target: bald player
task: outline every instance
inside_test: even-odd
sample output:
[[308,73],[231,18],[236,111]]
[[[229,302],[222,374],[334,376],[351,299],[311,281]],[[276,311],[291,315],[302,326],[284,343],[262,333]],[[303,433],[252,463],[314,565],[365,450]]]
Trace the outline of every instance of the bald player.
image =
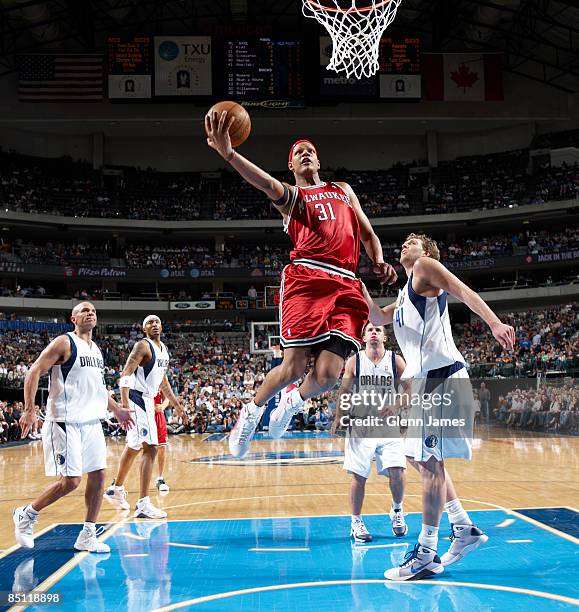
[[15,509],[13,513],[16,538],[21,547],[34,548],[33,528],[40,511],[77,489],[81,482],[83,473],[88,475],[85,493],[86,516],[84,525],[74,544],[75,550],[102,553],[110,552],[109,546],[97,539],[96,522],[101,505],[105,479],[106,447],[101,421],[106,415],[107,408],[112,411],[123,427],[130,428],[133,423],[129,411],[120,407],[107,393],[104,377],[104,364],[101,352],[92,339],[92,332],[98,322],[95,307],[89,301],[75,305],[71,317],[75,330],[59,336],[50,342],[27,372],[24,385],[25,409],[19,421],[22,429],[21,437],[25,439],[36,420],[35,398],[40,377],[49,372],[49,392],[42,434],[46,476],[59,476],[59,480],[47,487],[32,503]]

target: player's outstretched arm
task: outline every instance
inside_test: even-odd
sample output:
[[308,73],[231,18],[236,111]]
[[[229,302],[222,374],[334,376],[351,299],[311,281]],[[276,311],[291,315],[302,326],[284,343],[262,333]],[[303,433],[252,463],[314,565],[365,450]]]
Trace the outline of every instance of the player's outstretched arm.
[[393,315],[395,308],[395,302],[381,309],[376,303],[370,295],[363,281],[361,284],[363,294],[369,308],[369,321],[374,325],[387,325],[392,323],[393,319]]
[[381,283],[393,284],[397,279],[397,275],[394,269],[391,265],[384,262],[382,246],[378,237],[374,231],[368,218],[362,209],[361,205],[356,195],[350,185],[344,182],[336,183],[341,186],[349,197],[359,222],[361,241],[368,256],[373,264],[373,271],[378,277]]
[[335,416],[331,426],[331,432],[334,436],[341,425],[341,418],[348,412],[347,407],[349,403],[349,398],[351,394],[353,386],[355,374],[355,354],[347,360],[342,378],[340,387],[337,393]]
[[283,198],[287,188],[281,182],[235,151],[232,146],[229,134],[229,129],[235,121],[235,117],[228,118],[226,110],[220,116],[215,112],[205,116],[205,126],[207,134],[207,144],[217,152],[226,161],[249,183],[266,194],[274,203]]
[[36,421],[35,398],[38,388],[39,380],[41,376],[47,373],[52,366],[63,363],[70,358],[70,341],[64,334],[52,340],[39,356],[29,369],[26,375],[24,383],[24,392],[25,408],[19,420],[19,423],[22,430],[21,438],[25,438]]
[[420,293],[432,289],[441,289],[446,291],[468,306],[472,311],[483,319],[489,326],[494,336],[504,349],[512,349],[515,341],[514,327],[502,323],[498,317],[477,293],[472,290],[439,262],[429,257],[421,257],[413,266],[413,280],[414,290]]

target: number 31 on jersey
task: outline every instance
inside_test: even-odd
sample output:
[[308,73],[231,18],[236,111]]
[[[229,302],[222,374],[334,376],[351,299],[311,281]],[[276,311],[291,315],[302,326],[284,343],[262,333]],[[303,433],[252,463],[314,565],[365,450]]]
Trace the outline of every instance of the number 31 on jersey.
[[316,203],[315,208],[319,211],[318,218],[319,221],[336,220],[331,202],[326,203]]

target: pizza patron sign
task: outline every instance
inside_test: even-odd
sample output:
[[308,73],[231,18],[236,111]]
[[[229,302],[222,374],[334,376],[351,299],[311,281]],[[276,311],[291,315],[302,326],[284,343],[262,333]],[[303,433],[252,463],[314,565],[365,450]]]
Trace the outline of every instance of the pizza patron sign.
[[208,96],[212,94],[212,49],[211,36],[177,36],[175,37],[155,37],[155,96]]

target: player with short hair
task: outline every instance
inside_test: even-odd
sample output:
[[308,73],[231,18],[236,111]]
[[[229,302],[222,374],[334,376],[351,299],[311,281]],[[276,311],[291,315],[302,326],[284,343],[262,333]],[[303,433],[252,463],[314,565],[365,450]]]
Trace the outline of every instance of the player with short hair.
[[[353,349],[359,350],[362,328],[367,319],[368,309],[361,292],[361,283],[355,274],[358,262],[360,240],[373,264],[374,272],[385,282],[393,283],[397,277],[393,268],[384,262],[381,244],[351,187],[346,183],[322,181],[319,176],[320,164],[315,146],[308,139],[294,142],[289,152],[288,167],[295,177],[295,185],[282,183],[239,154],[232,148],[229,130],[235,119],[224,112],[220,117],[215,113],[206,116],[207,142],[250,184],[264,193],[282,216],[284,228],[294,244],[289,263],[282,272],[280,294],[280,337],[284,351],[282,363],[270,371],[251,402],[243,406],[236,425],[229,437],[230,452],[237,457],[243,457],[247,452],[268,400],[282,390],[281,401],[270,417],[270,435],[275,438],[281,437],[295,414],[302,409],[306,400],[332,388],[341,374],[345,360]],[[299,388],[283,391],[303,375],[312,354],[315,358],[313,367]]]
[[[404,358],[385,348],[386,337],[384,326],[367,323],[362,334],[365,348],[349,358],[346,364],[336,406],[336,413],[331,430],[334,435],[343,420],[349,424],[345,447],[344,468],[352,477],[350,488],[351,526],[350,536],[361,543],[373,540],[361,516],[365,492],[365,485],[371,471],[372,463],[375,457],[377,474],[388,477],[392,498],[390,516],[393,534],[397,537],[403,537],[408,531],[403,512],[406,460],[399,427],[389,430],[378,425],[355,426],[352,419],[370,416],[384,419],[396,400],[398,384],[406,366]],[[357,406],[350,400],[353,392],[357,394],[363,405]],[[391,437],[381,437],[387,430]]]
[[49,486],[30,504],[15,509],[13,516],[16,540],[25,548],[34,548],[33,528],[40,511],[76,489],[80,484],[83,474],[88,474],[85,495],[86,512],[85,523],[74,544],[76,550],[103,553],[110,552],[109,546],[97,539],[96,522],[102,502],[106,463],[106,445],[101,420],[105,418],[107,408],[112,411],[123,427],[130,427],[133,423],[129,411],[121,407],[108,395],[104,378],[104,363],[101,351],[92,339],[92,333],[97,323],[96,309],[90,302],[82,302],[73,307],[71,317],[75,330],[59,336],[50,342],[27,372],[24,385],[25,409],[19,421],[22,430],[21,437],[25,438],[36,421],[35,399],[40,377],[49,373],[49,392],[42,434],[46,476],[60,476],[58,481]]
[[103,496],[111,503],[125,510],[131,508],[126,499],[125,480],[138,453],[143,450],[140,473],[140,494],[134,514],[136,518],[160,519],[167,516],[166,512],[154,506],[151,502],[148,493],[159,442],[155,413],[154,399],[160,389],[169,402],[181,413],[182,408],[178,399],[173,393],[166,374],[170,360],[169,352],[161,340],[162,326],[160,318],[156,315],[148,315],[143,321],[142,327],[146,337],[135,344],[128,358],[119,382],[122,406],[130,410],[134,415],[136,427],[128,432],[126,445],[121,457],[116,477]]
[[[453,341],[447,302],[448,293],[465,304],[488,324],[495,338],[504,349],[512,349],[515,341],[514,328],[503,323],[480,297],[439,262],[440,256],[436,242],[426,235],[411,233],[402,245],[400,261],[409,279],[395,302],[381,309],[364,290],[370,310],[370,320],[377,325],[393,323],[395,335],[407,363],[404,377],[413,379],[423,401],[428,394],[448,392],[453,399],[443,411],[450,412],[456,405],[465,416],[470,409],[472,417],[473,399],[472,390],[469,386],[465,360]],[[488,540],[487,536],[475,526],[462,506],[444,463],[446,458],[471,458],[472,432],[452,437],[444,435],[444,429],[440,429],[437,435],[408,436],[405,442],[405,454],[421,474],[423,487],[423,524],[417,543],[402,565],[385,571],[386,579],[401,581],[426,578],[444,571],[444,567],[456,562]],[[451,523],[451,547],[441,558],[437,554],[439,522],[445,508]],[[427,408],[418,407],[424,417]]]

